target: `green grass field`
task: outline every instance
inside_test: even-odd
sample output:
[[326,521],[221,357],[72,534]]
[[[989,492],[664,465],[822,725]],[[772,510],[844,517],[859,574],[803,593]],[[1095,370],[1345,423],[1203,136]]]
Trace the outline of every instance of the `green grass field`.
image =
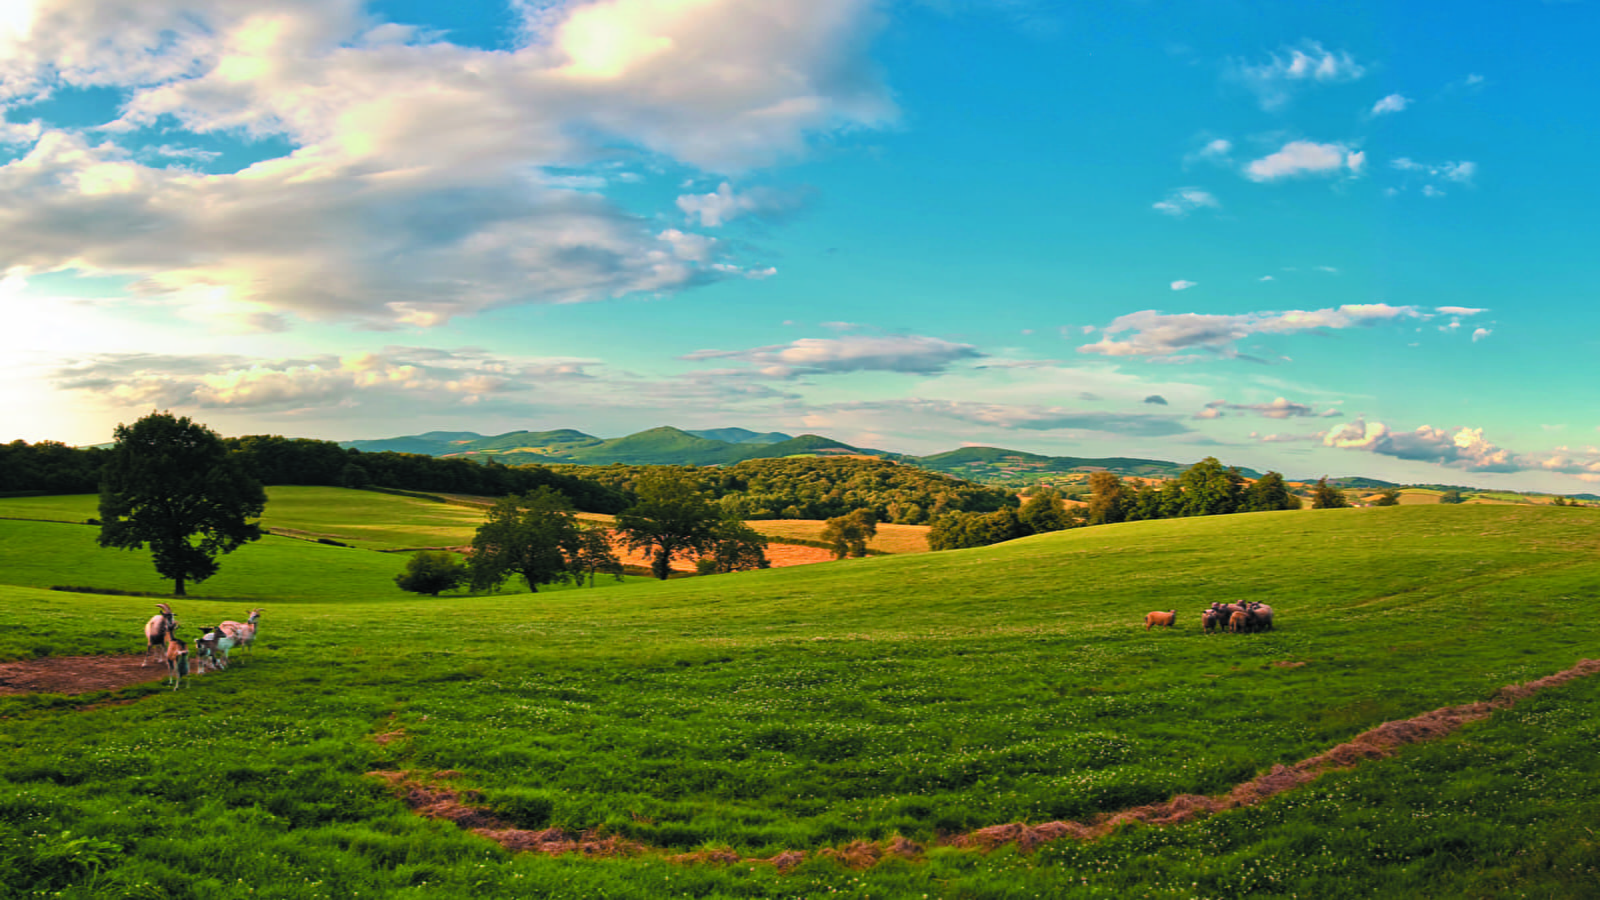
[[[172,605],[191,624],[264,608],[258,646],[233,667],[171,692],[156,683],[84,696],[0,695],[0,895],[199,897],[1242,897],[1589,897],[1600,880],[1600,848],[1591,829],[1600,811],[1600,679],[1580,679],[1429,742],[1249,807],[1178,826],[1125,826],[1102,840],[981,851],[942,846],[948,837],[1003,823],[1081,820],[1184,793],[1219,794],[1260,773],[1313,756],[1383,722],[1472,701],[1600,655],[1600,514],[1584,508],[1428,505],[1170,520],[1082,529],[973,550],[889,556],[729,575],[532,594],[415,597],[392,585],[404,556],[272,537],[223,558],[221,573]],[[44,591],[49,584],[160,591],[145,555],[96,549],[92,526],[0,520],[0,658],[138,652],[153,599]],[[456,825],[417,816],[374,770],[452,786],[508,824],[622,838],[649,849],[616,859],[513,853]],[[442,525],[374,494],[353,494],[267,510],[294,529],[399,544]],[[1266,600],[1279,611],[1276,632],[1202,636],[1197,613],[1211,600]],[[847,865],[850,844],[901,837],[922,850],[865,869]],[[0,501],[0,515],[30,518],[20,508],[73,510],[74,497]],[[1144,632],[1145,611],[1177,608],[1178,628]],[[804,855],[794,868],[744,861],[791,851]]]

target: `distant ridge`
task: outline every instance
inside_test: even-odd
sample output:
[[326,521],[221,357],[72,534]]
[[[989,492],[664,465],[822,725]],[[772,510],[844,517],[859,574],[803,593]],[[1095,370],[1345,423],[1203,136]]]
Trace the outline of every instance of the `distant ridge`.
[[[994,447],[966,447],[924,457],[859,447],[813,433],[793,436],[778,432],[761,433],[737,427],[690,431],[664,425],[618,438],[603,439],[577,430],[517,431],[491,436],[468,432],[437,432],[384,439],[341,442],[340,446],[368,452],[390,451],[497,461],[506,465],[531,464],[729,465],[751,459],[797,456],[830,456],[853,455],[878,457],[978,482],[1004,481],[1046,474],[1109,471],[1120,476],[1162,478],[1178,476],[1189,464],[1147,459],[1054,457]],[[1259,477],[1253,470],[1240,469],[1246,477]]]

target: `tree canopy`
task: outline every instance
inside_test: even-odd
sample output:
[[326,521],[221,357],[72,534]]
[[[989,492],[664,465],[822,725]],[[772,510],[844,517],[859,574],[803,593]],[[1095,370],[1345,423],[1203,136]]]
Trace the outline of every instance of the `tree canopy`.
[[488,510],[485,521],[475,532],[468,566],[472,589],[478,591],[498,589],[513,574],[520,575],[530,591],[536,592],[541,584],[563,583],[583,576],[571,563],[579,554],[581,529],[566,497],[552,488],[541,487],[522,495],[503,497]]
[[719,524],[723,517],[699,489],[698,480],[692,471],[662,468],[645,473],[634,485],[636,504],[616,516],[617,531],[630,548],[650,554],[652,574],[660,580],[670,576],[672,559],[694,559],[712,549]]
[[216,558],[262,536],[258,523],[247,521],[261,516],[268,498],[262,486],[228,452],[221,438],[205,426],[169,413],[152,413],[131,425],[119,424],[114,433],[115,441],[102,472],[99,507],[102,524],[98,542],[103,548],[140,549],[149,544],[158,574],[174,581],[174,595],[185,595],[186,582],[201,582],[219,570]]

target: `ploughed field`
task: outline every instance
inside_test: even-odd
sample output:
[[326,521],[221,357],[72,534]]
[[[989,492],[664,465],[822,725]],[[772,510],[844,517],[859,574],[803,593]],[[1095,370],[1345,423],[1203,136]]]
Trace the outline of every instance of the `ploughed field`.
[[[1600,868],[1593,823],[1600,812],[1600,679],[1581,674],[1535,691],[1501,692],[1600,658],[1600,517],[1594,510],[1519,506],[1406,506],[1156,521],[1076,530],[967,551],[895,555],[730,575],[501,595],[416,597],[393,586],[403,556],[273,536],[223,559],[221,573],[171,604],[192,629],[263,608],[256,648],[174,692],[155,682],[78,694],[27,692],[0,696],[0,895],[278,897],[818,897],[1194,897],[1591,896]],[[51,591],[48,586],[161,591],[146,554],[96,549],[90,525],[0,519],[0,660],[137,653],[157,598]],[[1181,797],[1225,797],[1322,756],[1337,762],[1283,791],[1166,825],[1109,816]],[[364,517],[375,542],[404,546],[408,530],[454,525],[383,520],[397,510],[352,492],[299,519],[309,533]],[[1198,613],[1211,602],[1248,599],[1275,607],[1275,631],[1203,636]],[[1387,723],[1468,707],[1482,712],[1375,753],[1335,752]],[[1144,630],[1145,612],[1177,609],[1176,627]],[[0,501],[0,516],[22,516],[15,501]],[[78,498],[30,498],[67,508]]]

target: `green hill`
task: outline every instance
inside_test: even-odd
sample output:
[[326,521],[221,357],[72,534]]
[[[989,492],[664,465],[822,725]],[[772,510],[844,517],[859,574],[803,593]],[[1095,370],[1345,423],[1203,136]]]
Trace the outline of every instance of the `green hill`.
[[[189,625],[262,607],[262,638],[227,671],[200,676],[175,693],[156,684],[76,696],[0,695],[0,883],[71,895],[189,896],[197,885],[240,896],[600,896],[622,897],[973,896],[1586,896],[1592,881],[1600,775],[1593,765],[1600,678],[1581,678],[1459,725],[1386,731],[1434,740],[1345,756],[1345,767],[1271,799],[1184,824],[1126,824],[1091,842],[1021,827],[1096,818],[1179,795],[1220,796],[1387,723],[1501,697],[1500,688],[1566,670],[1600,642],[1590,600],[1600,577],[1600,513],[1543,506],[1425,506],[1172,519],[1074,530],[984,548],[542,594],[412,597],[393,588],[400,556],[275,537],[241,549],[174,611]],[[137,652],[152,599],[38,590],[45,581],[134,590],[144,554],[95,549],[90,526],[0,520],[0,659]],[[462,824],[611,842],[612,853],[508,853],[468,827],[421,818],[412,805],[473,814]],[[1277,631],[1203,636],[1196,619],[1207,602],[1250,597],[1277,607]],[[1032,834],[1056,840],[989,853],[956,847]],[[1175,607],[1176,629],[1145,631],[1144,612]],[[340,513],[326,503],[301,518],[308,526]]]

